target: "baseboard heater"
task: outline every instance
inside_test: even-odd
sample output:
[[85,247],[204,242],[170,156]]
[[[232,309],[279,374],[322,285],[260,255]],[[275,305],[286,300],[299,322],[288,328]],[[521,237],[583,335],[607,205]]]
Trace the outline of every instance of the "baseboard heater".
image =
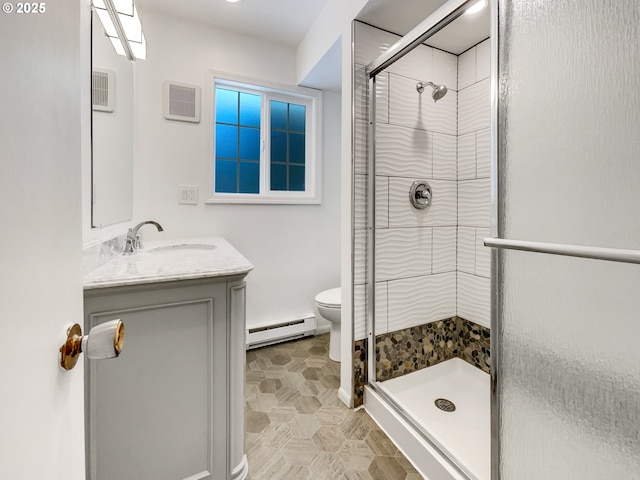
[[247,329],[246,350],[251,349],[313,335],[316,330],[316,318],[314,314],[307,314],[281,321],[257,326]]

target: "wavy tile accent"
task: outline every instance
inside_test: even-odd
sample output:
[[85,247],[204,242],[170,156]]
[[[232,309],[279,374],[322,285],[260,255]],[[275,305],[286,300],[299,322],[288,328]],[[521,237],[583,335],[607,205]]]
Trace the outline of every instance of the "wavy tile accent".
[[490,83],[489,79],[485,79],[467,88],[460,90],[459,94],[458,111],[458,133],[459,135],[490,127]]
[[490,227],[491,200],[490,195],[490,180],[486,178],[484,179],[470,180],[458,182],[458,224],[465,226]]
[[456,271],[456,257],[457,231],[457,227],[433,227],[433,234],[432,263],[432,274]]
[[432,81],[437,84],[443,84],[451,90],[458,90],[458,85],[457,56],[437,49],[433,49],[433,68]]
[[458,180],[476,179],[476,132],[472,132],[458,137],[457,136],[458,159]]
[[396,35],[360,22],[356,22],[354,35],[355,37],[355,62],[364,65],[368,64],[382,54],[401,37]]
[[461,272],[458,272],[457,283],[458,288],[457,315],[486,327],[490,327],[490,278],[476,276]]
[[423,130],[419,130],[388,124],[377,125],[375,138],[376,158],[376,175],[403,176],[432,177],[432,133]]
[[354,117],[360,119],[367,119],[368,115],[367,111],[368,109],[368,80],[365,69],[365,65],[359,64],[354,64],[354,85],[353,89],[354,103]]
[[388,72],[416,79],[427,80],[433,78],[433,49],[425,45],[420,45],[403,57],[394,63],[385,70]]
[[432,241],[433,232],[431,228],[404,228],[402,229],[388,229],[376,231],[375,258],[375,282],[430,274],[432,268],[431,263]]
[[390,177],[389,182],[389,227],[445,226],[455,226],[457,222],[457,182],[444,180],[428,180],[432,188],[433,194],[433,202],[430,208],[419,210],[410,205],[409,196],[410,185],[417,179],[413,177]]
[[458,89],[461,90],[470,86],[476,81],[476,47],[474,47],[461,54],[458,58]]
[[367,317],[366,290],[366,285],[362,284],[363,285],[354,285],[354,292],[353,302],[354,314],[354,341],[360,340],[366,338],[366,321]]
[[353,139],[354,145],[354,172],[357,174],[367,174],[367,150],[368,128],[368,123],[366,120],[357,118],[355,121],[354,135]]
[[457,229],[457,270],[469,273],[474,275],[475,271],[476,229],[475,227],[465,227],[459,226]]
[[476,149],[477,155],[477,178],[490,178],[490,129],[488,128],[476,132],[477,145]]
[[456,272],[390,281],[388,293],[388,324],[389,332],[453,316],[456,309]]
[[474,47],[477,49],[476,72],[476,82],[490,77],[490,39],[488,39]]
[[476,228],[476,241],[475,256],[476,260],[475,265],[475,274],[482,277],[490,278],[491,249],[484,246],[484,239],[490,236],[490,228]]
[[432,178],[438,179],[457,180],[457,137],[453,135],[449,135],[434,133],[432,134],[433,152],[433,174]]
[[376,219],[375,217],[376,228],[389,228],[389,177],[383,176],[376,176]]
[[381,73],[376,76],[376,121],[378,125],[380,124],[389,123],[389,73]]
[[422,94],[417,92],[416,87],[417,80],[411,78],[390,74],[389,83],[389,123],[398,125],[452,135],[457,135],[457,93],[453,90],[435,104],[427,88]]
[[356,230],[354,233],[354,285],[360,285],[366,283],[367,271],[367,230]]
[[382,334],[388,332],[388,282],[377,282],[375,286],[375,335]]
[[354,230],[362,230],[367,228],[367,187],[368,175],[354,175],[354,202],[353,206],[354,212]]

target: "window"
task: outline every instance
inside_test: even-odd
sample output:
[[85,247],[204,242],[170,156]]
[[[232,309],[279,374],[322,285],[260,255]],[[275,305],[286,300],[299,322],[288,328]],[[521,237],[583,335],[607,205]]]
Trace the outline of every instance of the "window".
[[300,87],[288,88],[261,83],[241,81],[228,76],[222,77],[212,73],[210,90],[213,95],[212,110],[212,133],[213,189],[210,203],[320,203],[320,132],[321,92]]

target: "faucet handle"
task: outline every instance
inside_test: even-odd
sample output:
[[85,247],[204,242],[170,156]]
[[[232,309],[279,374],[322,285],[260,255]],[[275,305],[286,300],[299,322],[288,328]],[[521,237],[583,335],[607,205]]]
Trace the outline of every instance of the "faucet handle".
[[135,249],[138,250],[142,249],[144,248],[142,244],[140,235],[136,235],[135,240]]
[[123,255],[127,255],[132,254],[136,251],[135,250],[134,240],[128,236],[126,237],[125,238],[125,242],[124,246]]

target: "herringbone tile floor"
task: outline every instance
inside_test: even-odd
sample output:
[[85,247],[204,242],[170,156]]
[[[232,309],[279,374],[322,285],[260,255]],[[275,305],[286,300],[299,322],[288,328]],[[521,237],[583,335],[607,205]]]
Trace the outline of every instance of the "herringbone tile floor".
[[249,480],[416,480],[423,479],[363,409],[356,411],[349,409],[338,399],[339,375],[340,364],[330,360],[328,356],[329,335],[325,334],[254,350],[247,352],[245,421],[246,449],[249,465]]

